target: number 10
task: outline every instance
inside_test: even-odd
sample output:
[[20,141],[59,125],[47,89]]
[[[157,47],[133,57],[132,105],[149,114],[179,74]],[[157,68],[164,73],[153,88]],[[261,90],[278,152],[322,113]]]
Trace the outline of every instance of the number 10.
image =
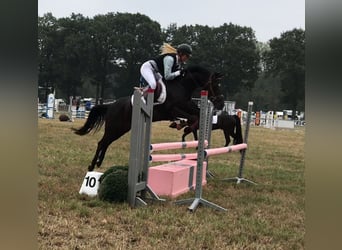
[[88,176],[84,179],[86,179],[86,186],[93,187],[91,188],[95,187],[96,183],[96,179],[97,178]]

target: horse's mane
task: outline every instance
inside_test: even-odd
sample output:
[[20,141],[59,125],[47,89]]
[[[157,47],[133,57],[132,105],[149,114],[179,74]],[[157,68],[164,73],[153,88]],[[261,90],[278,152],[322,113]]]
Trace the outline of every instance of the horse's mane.
[[185,74],[184,80],[187,79],[185,80],[189,81],[189,79],[193,82],[197,82],[195,83],[199,86],[197,87],[203,87],[208,81],[211,75],[211,72],[207,69],[200,65],[190,65],[185,68],[186,73]]
[[193,91],[194,88],[200,87],[207,82],[210,76],[211,72],[202,66],[200,65],[191,64],[193,65],[186,65],[185,70],[185,77],[180,78],[178,77],[172,80],[166,82],[174,84],[175,82],[179,82],[182,85],[187,89],[189,89],[189,91]]
[[210,75],[210,71],[202,66],[200,65],[190,64],[192,65],[187,65],[185,69],[190,72],[193,73],[199,72],[200,73],[207,73],[205,74]]

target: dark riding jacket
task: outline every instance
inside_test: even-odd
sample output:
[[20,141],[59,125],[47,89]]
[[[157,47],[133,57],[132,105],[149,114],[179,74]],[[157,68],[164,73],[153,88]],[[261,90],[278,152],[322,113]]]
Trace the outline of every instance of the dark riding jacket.
[[165,79],[164,71],[165,72],[164,66],[164,62],[163,62],[165,57],[167,56],[171,56],[174,60],[173,59],[173,64],[171,70],[171,72],[176,72],[174,71],[180,70],[180,66],[177,62],[176,54],[174,53],[168,53],[157,56],[156,58],[152,59],[153,60],[156,62],[158,69],[154,69],[157,70],[162,76],[164,81]]

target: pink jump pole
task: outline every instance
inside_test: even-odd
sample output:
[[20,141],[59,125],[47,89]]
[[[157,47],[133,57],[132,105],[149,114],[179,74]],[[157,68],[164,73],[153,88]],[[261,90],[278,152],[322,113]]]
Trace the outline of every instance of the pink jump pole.
[[207,149],[203,152],[205,152],[205,156],[217,155],[220,154],[227,153],[235,151],[237,151],[248,148],[246,143],[241,143],[243,144],[232,145],[232,146],[217,148]]
[[167,161],[165,162],[172,161],[177,161],[187,159],[197,159],[198,154],[197,153],[193,153],[183,154],[179,153],[177,154],[160,154],[150,155],[150,159],[149,157],[150,162],[156,162]]
[[[189,148],[193,148],[198,146],[198,141],[188,141],[186,142],[171,142],[161,143],[151,144],[150,147],[150,152],[157,151],[173,149],[180,149]],[[205,148],[208,144],[208,141],[206,139],[205,144]]]
[[[150,162],[171,161],[177,161],[185,159],[197,159],[199,154],[195,153],[188,153],[186,154],[180,153],[176,154],[151,154],[150,157]],[[232,152],[248,148],[246,143],[241,143],[243,144],[239,144],[226,147],[208,149],[204,150],[204,157]]]

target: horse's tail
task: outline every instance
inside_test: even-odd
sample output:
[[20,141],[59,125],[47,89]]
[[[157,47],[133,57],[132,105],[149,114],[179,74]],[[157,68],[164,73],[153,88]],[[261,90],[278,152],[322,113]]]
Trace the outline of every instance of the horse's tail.
[[100,129],[104,123],[105,121],[105,116],[108,109],[109,105],[95,105],[91,110],[85,123],[80,129],[72,128],[73,129],[75,134],[82,135],[88,134],[90,131],[94,130],[94,133]]
[[236,115],[234,115],[234,116],[236,123],[235,128],[235,132],[236,138],[234,140],[234,144],[239,144],[243,143],[242,131],[241,127],[241,123],[240,118]]

